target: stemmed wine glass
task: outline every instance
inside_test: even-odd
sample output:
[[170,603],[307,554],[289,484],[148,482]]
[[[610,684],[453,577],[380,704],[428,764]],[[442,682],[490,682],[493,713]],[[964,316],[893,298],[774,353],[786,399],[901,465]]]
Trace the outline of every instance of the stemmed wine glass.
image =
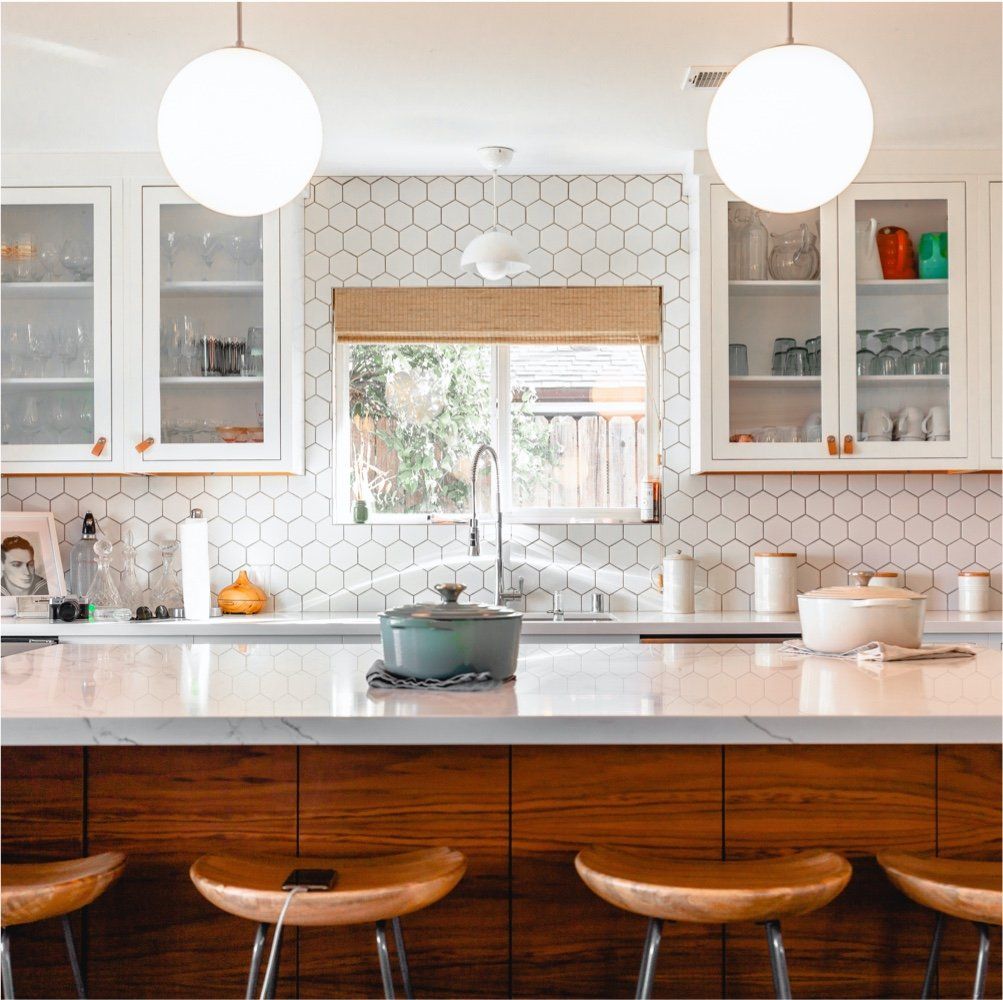
[[76,339],[78,351],[77,352],[81,362],[81,372],[84,377],[89,378],[93,375],[93,340],[83,323],[79,322],[73,328],[71,335]]
[[41,427],[37,396],[31,395],[25,399],[20,420],[20,426],[26,439],[33,442]]
[[937,375],[948,375],[950,371],[949,346],[949,330],[945,326],[930,331],[937,349],[929,355],[927,373]]
[[85,440],[93,437],[94,419],[94,412],[92,394],[89,392],[82,397],[79,408],[78,418],[80,422],[81,432]]
[[37,377],[44,377],[51,356],[52,340],[50,332],[42,329],[36,324],[27,324],[27,340],[29,352],[34,360],[33,370]]
[[26,331],[24,324],[4,324],[3,331],[2,361],[5,375],[12,378],[23,375],[25,358],[27,352]]
[[901,333],[900,328],[881,328],[877,335],[882,347],[874,363],[874,375],[889,376],[902,374],[902,367],[901,363],[902,353],[893,344],[894,338]]
[[57,352],[63,366],[63,376],[67,377],[72,374],[71,367],[78,357],[79,345],[76,329],[60,329],[57,335]]
[[183,239],[177,231],[173,230],[168,230],[162,234],[161,239],[162,254],[167,264],[167,273],[166,280],[168,283],[173,282],[173,269],[178,255],[182,247]]
[[62,263],[65,269],[73,274],[76,281],[83,281],[89,279],[93,273],[93,256],[90,248],[84,241],[76,240],[68,240],[62,247]]
[[59,443],[66,432],[70,427],[71,419],[63,400],[62,395],[57,393],[52,400],[50,415],[51,425],[53,429],[55,443]]
[[875,333],[873,329],[858,329],[856,333],[857,337],[856,372],[858,377],[871,375],[874,371],[874,363],[876,356],[867,346],[868,338]]
[[60,248],[52,243],[45,243],[40,247],[39,254],[39,258],[44,270],[44,280],[51,282],[55,280],[55,269],[61,262],[62,254]]
[[214,233],[210,231],[203,231],[198,238],[198,250],[205,266],[205,272],[203,276],[203,280],[207,280],[214,261],[221,248],[221,244]]
[[903,334],[908,348],[902,358],[902,364],[904,375],[921,375],[927,372],[929,361],[929,354],[922,346],[921,341],[924,334],[928,332],[927,328],[917,328],[907,329]]

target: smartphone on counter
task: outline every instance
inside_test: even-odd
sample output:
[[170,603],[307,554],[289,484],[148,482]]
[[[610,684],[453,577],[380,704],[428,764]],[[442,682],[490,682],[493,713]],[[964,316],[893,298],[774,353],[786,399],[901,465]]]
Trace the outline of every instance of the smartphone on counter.
[[304,888],[308,891],[322,891],[329,890],[334,886],[336,879],[336,872],[332,869],[294,869],[286,878],[282,887],[285,892],[295,888]]

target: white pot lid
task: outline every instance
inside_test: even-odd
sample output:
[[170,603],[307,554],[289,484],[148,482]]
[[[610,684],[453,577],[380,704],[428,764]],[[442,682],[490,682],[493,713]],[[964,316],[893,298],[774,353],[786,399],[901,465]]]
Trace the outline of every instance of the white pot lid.
[[926,600],[926,596],[907,589],[901,588],[874,586],[861,587],[857,586],[836,586],[817,589],[800,595],[799,598],[812,599],[849,600]]

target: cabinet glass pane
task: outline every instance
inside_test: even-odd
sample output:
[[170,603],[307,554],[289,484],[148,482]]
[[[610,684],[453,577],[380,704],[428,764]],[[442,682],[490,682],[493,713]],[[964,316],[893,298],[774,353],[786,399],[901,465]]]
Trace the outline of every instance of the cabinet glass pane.
[[4,205],[2,209],[2,335],[0,339],[0,363],[3,385],[0,443],[38,445],[89,443],[94,440],[94,210],[91,204],[54,204],[50,205]]
[[160,440],[166,444],[203,443],[260,443],[264,437],[264,385],[262,217],[238,218],[221,215],[197,205],[163,205],[160,209]]
[[728,207],[729,441],[741,443],[810,442],[821,440],[822,357],[820,268],[826,264],[819,259],[819,211],[792,215],[762,213],[739,201],[730,201]]
[[855,205],[857,431],[861,442],[941,442],[951,440],[950,397],[951,331],[949,327],[948,238],[948,204],[946,200],[858,200]]

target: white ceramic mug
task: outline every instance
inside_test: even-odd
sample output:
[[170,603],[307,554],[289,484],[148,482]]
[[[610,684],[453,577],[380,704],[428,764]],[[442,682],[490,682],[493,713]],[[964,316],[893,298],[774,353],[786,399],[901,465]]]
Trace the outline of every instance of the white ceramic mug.
[[887,410],[880,408],[873,408],[866,411],[863,416],[861,433],[865,440],[880,440],[890,436],[893,427],[893,423]]
[[923,433],[932,439],[943,440],[949,435],[949,412],[947,406],[940,405],[932,407],[921,425]]
[[921,440],[925,434],[923,427],[924,415],[918,407],[912,406],[907,406],[900,411],[896,424],[896,430],[899,439],[912,439]]

